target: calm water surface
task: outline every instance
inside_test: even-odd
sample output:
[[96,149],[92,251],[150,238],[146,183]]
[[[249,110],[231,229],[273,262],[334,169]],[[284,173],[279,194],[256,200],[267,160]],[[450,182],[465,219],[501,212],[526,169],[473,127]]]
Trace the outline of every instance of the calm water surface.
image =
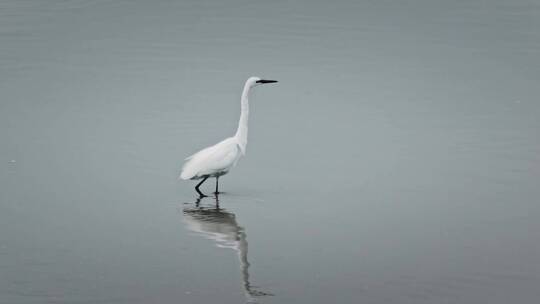
[[[503,1],[164,1],[2,0],[0,10],[0,303],[204,303],[535,303],[540,297],[540,134],[540,2],[531,0]],[[235,132],[239,111],[239,95],[244,80],[251,75],[280,80],[277,85],[258,87],[253,95],[247,156],[220,182],[225,194],[197,201],[192,182],[176,181],[184,157]]]

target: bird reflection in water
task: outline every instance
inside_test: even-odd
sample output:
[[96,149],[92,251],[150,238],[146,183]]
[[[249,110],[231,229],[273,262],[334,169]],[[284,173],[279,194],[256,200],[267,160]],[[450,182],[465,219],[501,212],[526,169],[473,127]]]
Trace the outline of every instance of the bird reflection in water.
[[238,224],[236,218],[235,214],[219,207],[219,199],[216,194],[215,203],[210,206],[201,206],[201,201],[203,197],[198,198],[194,204],[189,207],[184,207],[183,211],[184,219],[188,229],[214,241],[219,248],[228,248],[236,251],[239,259],[242,278],[242,286],[246,297],[247,303],[257,303],[256,297],[267,296],[271,296],[272,294],[256,290],[255,286],[251,285],[249,276],[248,245],[245,229]]

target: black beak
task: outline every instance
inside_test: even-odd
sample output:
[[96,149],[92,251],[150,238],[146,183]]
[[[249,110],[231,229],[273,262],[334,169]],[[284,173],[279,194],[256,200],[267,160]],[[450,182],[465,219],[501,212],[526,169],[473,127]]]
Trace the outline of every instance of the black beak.
[[258,83],[264,84],[268,83],[276,83],[279,81],[273,80],[266,80],[262,79],[255,82]]

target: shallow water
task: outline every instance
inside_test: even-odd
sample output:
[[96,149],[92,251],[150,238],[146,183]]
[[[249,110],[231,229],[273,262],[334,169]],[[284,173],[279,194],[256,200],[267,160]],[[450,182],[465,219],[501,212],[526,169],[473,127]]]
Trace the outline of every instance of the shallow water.
[[[0,3],[0,303],[532,303],[540,297],[540,187],[540,103],[540,4],[536,1],[335,1],[258,2],[254,1],[34,1],[5,0]],[[247,156],[220,183],[225,194],[197,201],[192,182],[176,181],[184,157],[235,132],[239,111],[239,94],[245,78],[254,75],[281,81],[254,89]]]

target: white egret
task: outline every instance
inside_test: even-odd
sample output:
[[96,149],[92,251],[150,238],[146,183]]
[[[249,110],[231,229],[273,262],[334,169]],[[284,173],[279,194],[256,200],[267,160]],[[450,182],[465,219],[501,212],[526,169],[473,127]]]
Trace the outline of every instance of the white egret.
[[216,177],[216,184],[215,193],[218,194],[218,181],[220,176],[227,174],[232,167],[234,167],[241,156],[245,155],[246,151],[248,128],[249,102],[248,98],[251,88],[262,84],[278,82],[275,80],[265,80],[258,77],[250,77],[245,83],[241,97],[241,112],[237,130],[235,135],[224,140],[212,146],[206,148],[186,158],[186,162],[183,166],[180,178],[186,180],[196,180],[203,179],[194,188],[201,196],[205,196],[198,188],[210,177]]

